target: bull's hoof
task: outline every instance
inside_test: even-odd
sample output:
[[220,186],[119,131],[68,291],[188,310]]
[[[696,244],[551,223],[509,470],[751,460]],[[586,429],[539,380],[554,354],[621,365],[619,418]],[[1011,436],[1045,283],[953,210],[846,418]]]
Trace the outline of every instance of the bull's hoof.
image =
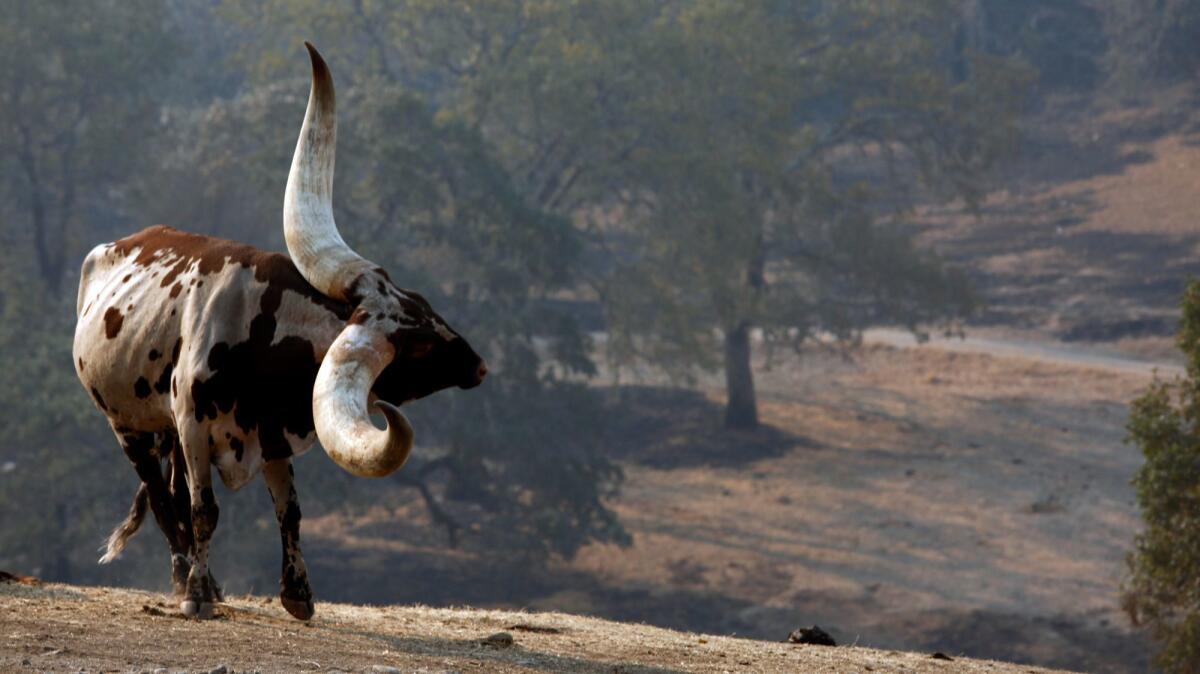
[[294,617],[300,620],[309,620],[314,613],[314,602],[310,599],[296,599],[281,596],[281,602],[286,611]]
[[192,599],[187,599],[180,603],[180,611],[187,617],[203,620],[211,619],[213,616],[213,604],[209,602],[198,602]]

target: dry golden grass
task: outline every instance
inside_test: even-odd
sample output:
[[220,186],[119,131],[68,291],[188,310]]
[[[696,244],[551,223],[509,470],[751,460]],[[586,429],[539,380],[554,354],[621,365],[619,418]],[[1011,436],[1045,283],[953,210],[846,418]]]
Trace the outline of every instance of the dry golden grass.
[[[316,616],[309,624],[292,620],[273,599],[237,597],[218,607],[215,621],[201,622],[185,619],[157,595],[136,591],[56,585],[36,587],[0,583],[0,670],[7,672],[143,671],[163,667],[171,670],[204,671],[223,665],[235,671],[286,672],[369,672],[375,667],[392,667],[404,672],[578,672],[582,673],[759,672],[1046,672],[1051,671],[988,661],[934,659],[931,654],[903,653],[858,648],[805,646],[688,633],[564,614],[465,609],[435,609],[418,606],[371,607],[318,603]],[[515,643],[505,648],[487,645],[484,640],[502,630],[512,635]]]
[[[1128,482],[1141,459],[1122,443],[1125,405],[1150,379],[1144,374],[1018,358],[951,352],[934,345],[912,349],[867,346],[850,360],[819,353],[760,375],[762,420],[787,439],[780,454],[735,465],[626,466],[627,484],[614,506],[634,536],[634,547],[589,546],[570,565],[614,586],[720,594],[750,605],[734,621],[754,634],[784,634],[787,621],[816,622],[846,640],[879,646],[982,653],[1023,661],[1072,664],[1095,671],[1136,669],[1145,652],[1119,609],[1118,590],[1125,554],[1139,525]],[[538,602],[538,607],[586,610],[589,595],[566,591]],[[716,382],[709,382],[713,404],[721,403]],[[736,449],[738,434],[722,432]]]

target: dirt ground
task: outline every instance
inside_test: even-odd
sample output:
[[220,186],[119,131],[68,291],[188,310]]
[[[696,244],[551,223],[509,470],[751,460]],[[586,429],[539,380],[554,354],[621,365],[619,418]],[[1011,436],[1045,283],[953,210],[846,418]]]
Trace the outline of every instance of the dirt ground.
[[[644,674],[682,672],[1038,672],[1049,671],[994,662],[935,659],[932,654],[892,652],[859,648],[785,644],[681,632],[562,614],[413,607],[368,608],[319,602],[315,618],[306,624],[291,619],[274,600],[251,597],[236,598],[218,607],[217,619],[203,622],[186,619],[163,603],[161,595],[135,591],[59,585],[33,587],[0,582],[0,672],[147,672],[162,668],[168,671],[209,672],[222,666],[232,672],[559,672]],[[511,636],[511,643],[488,638],[503,632]]]

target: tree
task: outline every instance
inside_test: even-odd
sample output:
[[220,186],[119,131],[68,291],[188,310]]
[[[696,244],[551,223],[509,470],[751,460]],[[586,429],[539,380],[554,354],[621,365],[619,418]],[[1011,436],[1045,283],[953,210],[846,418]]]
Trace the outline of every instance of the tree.
[[846,338],[870,321],[893,320],[911,325],[963,316],[971,304],[958,275],[943,270],[932,255],[916,250],[903,233],[901,217],[920,198],[980,197],[983,171],[1010,142],[1027,72],[1005,60],[976,55],[947,59],[946,40],[960,22],[959,4],[948,0],[912,2],[664,2],[420,1],[396,11],[361,2],[335,23],[328,8],[309,8],[301,25],[322,25],[353,59],[430,90],[443,109],[486,138],[521,197],[533,207],[577,221],[589,244],[584,278],[604,306],[609,328],[608,354],[618,364],[645,359],[679,375],[723,365],[728,386],[727,425],[752,428],[757,422],[751,355],[755,330],[773,341],[796,342],[827,331]]
[[1172,382],[1156,381],[1143,395],[1133,402],[1127,427],[1129,441],[1139,449],[1146,459],[1133,480],[1144,523],[1144,529],[1135,537],[1133,552],[1128,557],[1129,572],[1124,587],[1125,606],[1135,624],[1148,626],[1161,647],[1156,663],[1168,672],[1192,673],[1200,671],[1200,282],[1192,280],[1184,292],[1177,344],[1186,359],[1186,375]]
[[96,219],[112,213],[111,190],[133,167],[146,128],[154,128],[156,108],[149,94],[171,63],[166,9],[163,0],[107,0],[89,5],[84,21],[78,8],[69,3],[20,0],[8,4],[0,17],[0,75],[6,83],[0,91],[0,155],[10,158],[0,179],[0,188],[19,206],[22,244],[28,241],[36,272],[52,293],[58,290],[78,248],[75,236],[84,218]]
[[1146,2],[1142,0],[1114,0],[1106,5],[1106,27],[1110,44],[1108,62],[1110,70],[1119,82],[1130,84],[1147,79],[1177,80],[1195,75],[1200,63],[1200,53],[1194,48],[1200,37],[1200,3],[1195,0],[1161,0],[1157,2]]
[[826,331],[845,337],[867,323],[893,319],[914,326],[930,320],[961,317],[971,305],[960,278],[914,248],[899,225],[923,178],[929,196],[979,198],[983,171],[1011,138],[1025,73],[1006,62],[975,56],[964,80],[957,79],[946,61],[942,41],[958,21],[953,3],[930,1],[921,3],[809,2],[580,3],[563,9],[536,3],[481,34],[513,37],[493,60],[476,59],[458,106],[498,143],[515,174],[528,176],[526,194],[551,195],[546,206],[583,211],[587,234],[607,252],[597,286],[608,316],[609,355],[624,363],[639,357],[684,375],[694,367],[724,366],[727,393],[726,426],[747,428],[758,424],[751,358],[753,332],[760,328],[767,340],[796,343]]
[[961,23],[956,33],[954,60],[964,68],[969,67],[969,56],[971,52],[1018,58],[1035,68],[1040,89],[1087,89],[1102,81],[1104,55],[1109,45],[1105,31],[1106,6],[1112,3],[1099,3],[1094,0],[1059,0],[1052,3],[1041,0],[961,0]]

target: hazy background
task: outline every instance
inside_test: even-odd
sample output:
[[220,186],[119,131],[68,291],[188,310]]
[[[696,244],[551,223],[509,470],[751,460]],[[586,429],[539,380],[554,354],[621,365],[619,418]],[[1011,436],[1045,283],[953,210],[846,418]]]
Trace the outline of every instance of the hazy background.
[[[1200,59],[1200,3],[1190,0],[854,0],[358,1],[8,0],[0,17],[0,545],[0,567],[58,581],[168,588],[169,564],[161,536],[150,524],[115,564],[97,566],[97,546],[126,513],[137,483],[103,419],[75,380],[70,354],[79,263],[90,248],[158,222],[280,250],[282,190],[308,92],[307,38],[320,48],[336,76],[340,118],[335,213],[344,238],[406,286],[421,290],[494,366],[485,387],[443,393],[411,406],[419,451],[401,473],[380,481],[352,480],[316,449],[297,462],[306,554],[317,599],[377,603],[416,602],[558,609],[774,640],[815,621],[843,641],[1111,671],[1143,671],[1149,646],[1119,610],[1119,585],[1138,520],[1129,482],[1141,459],[1122,443],[1127,403],[1160,371],[1171,372],[1177,297],[1196,263],[1200,133],[1193,82]],[[228,592],[275,593],[280,545],[266,490],[255,483],[236,495],[224,492],[212,568]]]

